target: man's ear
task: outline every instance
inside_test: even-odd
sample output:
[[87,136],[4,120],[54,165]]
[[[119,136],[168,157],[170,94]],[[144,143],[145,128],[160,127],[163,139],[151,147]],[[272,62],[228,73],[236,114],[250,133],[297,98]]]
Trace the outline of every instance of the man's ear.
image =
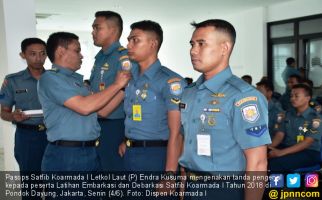
[[66,49],[64,47],[60,46],[58,46],[55,52],[55,56],[56,54],[55,58],[59,58],[63,56],[65,53]]
[[223,41],[221,45],[222,47],[222,55],[225,56],[230,54],[232,48],[232,44],[230,42],[226,41],[224,41],[224,43]]
[[26,59],[25,54],[22,52],[19,53],[19,54],[22,59]]

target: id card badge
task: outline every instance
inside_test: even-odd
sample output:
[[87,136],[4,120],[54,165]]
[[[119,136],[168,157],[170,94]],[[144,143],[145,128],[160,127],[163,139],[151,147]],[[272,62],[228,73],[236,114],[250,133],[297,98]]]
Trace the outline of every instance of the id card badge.
[[304,140],[304,135],[297,135],[297,143],[298,143]]
[[133,105],[132,108],[133,117],[133,121],[142,121],[142,112],[141,105],[135,104],[137,105]]
[[208,134],[198,134],[197,137],[197,155],[204,156],[211,156],[211,150],[210,139],[210,135]]

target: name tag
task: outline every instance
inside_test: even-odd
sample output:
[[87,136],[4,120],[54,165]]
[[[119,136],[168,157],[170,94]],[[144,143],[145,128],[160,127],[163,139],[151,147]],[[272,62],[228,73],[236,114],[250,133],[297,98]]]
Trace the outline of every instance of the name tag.
[[133,105],[132,108],[133,117],[133,121],[142,121],[142,112],[141,105]]
[[202,134],[198,134],[197,137],[197,154],[201,156],[203,155],[206,156],[211,156],[211,150],[210,139],[210,135],[206,134],[208,135]]
[[29,91],[26,89],[18,89],[14,92],[17,94],[22,93],[27,93]]

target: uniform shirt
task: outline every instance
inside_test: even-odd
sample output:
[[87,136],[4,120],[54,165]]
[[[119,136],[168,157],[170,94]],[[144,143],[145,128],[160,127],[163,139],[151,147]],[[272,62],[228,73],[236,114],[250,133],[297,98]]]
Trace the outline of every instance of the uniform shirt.
[[[118,71],[123,69],[123,65],[127,67],[130,63],[129,59],[127,55],[127,50],[121,46],[119,42],[114,42],[108,49],[99,51],[95,58],[95,61],[90,78],[90,87],[93,92],[100,92],[100,84],[104,82],[106,88],[111,85],[114,81]],[[107,117],[110,119],[120,119],[126,117],[123,109],[123,102]]]
[[291,66],[286,66],[283,72],[282,73],[282,77],[284,81],[284,82],[286,85],[289,77],[289,76],[294,75],[296,75],[301,76],[300,72],[296,69]]
[[[1,105],[8,107],[12,107],[15,106],[15,109],[20,109],[24,111],[27,110],[35,110],[42,109],[40,103],[38,99],[37,90],[37,82],[38,80],[33,77],[30,73],[28,68],[16,73],[7,75],[1,88],[0,95],[1,96],[0,101]],[[33,117],[19,123],[34,125],[43,124],[43,117]]]
[[293,109],[293,107],[290,101],[291,94],[291,90],[290,89],[286,89],[285,93],[283,93],[279,100],[280,104],[281,104],[282,108],[284,111],[289,111],[287,110]]
[[283,115],[283,111],[279,103],[279,102],[272,100],[268,102],[268,112],[269,120],[268,122],[269,132],[272,139],[274,136],[275,131],[274,128],[275,125],[282,116]]
[[309,149],[321,152],[320,151],[320,146],[321,136],[322,130],[320,124],[320,117],[317,112],[313,109],[309,107],[308,109],[304,111],[301,115],[297,115],[295,109],[292,109],[286,113],[284,120],[277,124],[276,131],[282,131],[285,135],[283,140],[282,145],[288,147],[297,144],[298,135],[302,135],[305,137],[310,137],[314,139],[314,143],[307,148]]
[[[160,61],[156,60],[141,76],[139,71],[139,67],[132,67],[132,78],[125,91],[125,96],[124,109],[126,113],[125,126],[125,135],[127,138],[139,140],[167,140],[169,136],[168,120],[167,113],[172,110],[179,110],[178,103],[180,102],[182,91],[186,84],[182,77],[169,69],[161,65]],[[133,105],[141,105],[142,117],[142,121],[133,121]]]
[[97,114],[93,113],[86,116],[79,114],[64,106],[64,102],[75,96],[86,96],[90,94],[90,92],[87,87],[83,85],[83,76],[68,69],[53,64],[53,69],[44,73],[39,81],[38,90],[39,99],[44,111],[44,119],[47,130],[47,139],[51,142],[58,140],[81,141],[87,141],[96,139],[99,135],[100,127],[97,121]]
[[[201,76],[192,86],[185,88],[182,98],[182,102],[179,106],[181,110],[181,117],[184,133],[184,151],[178,162],[185,167],[197,171],[244,171],[246,166],[246,161],[243,150],[271,143],[267,125],[268,125],[268,115],[266,98],[253,87],[232,74],[230,67],[227,68],[207,81]],[[200,136],[210,136],[210,155],[198,154],[198,149],[197,138]]]

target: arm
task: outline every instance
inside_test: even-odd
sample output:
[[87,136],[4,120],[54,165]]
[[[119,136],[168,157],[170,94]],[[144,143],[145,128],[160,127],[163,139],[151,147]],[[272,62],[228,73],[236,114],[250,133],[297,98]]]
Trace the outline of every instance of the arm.
[[113,112],[115,108],[119,106],[119,105],[124,99],[124,93],[123,91],[119,91],[110,102],[101,109],[98,111],[98,115],[102,117],[106,117]]
[[177,171],[178,164],[178,160],[181,153],[183,143],[183,139],[181,134],[180,133],[180,112],[176,110],[171,110],[173,111],[168,111],[168,124],[170,132],[169,137],[167,149],[167,158],[165,171],[173,171],[173,172]]
[[308,148],[314,141],[314,139],[310,137],[304,137],[306,138],[302,141],[292,146],[279,150],[280,149],[270,148],[272,149],[269,153],[269,158],[285,156],[286,155],[299,152]]
[[116,78],[114,83],[107,88],[101,92],[97,93],[87,96],[76,96],[72,97],[64,102],[64,106],[65,106],[74,111],[80,114],[84,115],[88,115],[93,112],[95,112],[103,108],[117,93],[122,88],[127,84],[130,79],[130,74],[125,72],[119,72]]
[[281,144],[281,143],[283,140],[285,135],[284,132],[279,131],[277,132],[276,132],[273,139],[272,138],[272,143],[268,146],[271,147],[276,147]]
[[25,120],[29,118],[28,116],[24,115],[20,109],[16,109],[13,113],[12,111],[12,107],[8,107],[8,106],[1,105],[1,118],[6,121],[13,122],[20,122]]
[[[267,147],[268,146],[265,145],[261,146],[244,150],[244,152],[246,159],[246,175],[250,177],[250,181],[249,181],[245,181],[245,200],[260,199],[262,199],[263,193],[265,188],[265,184],[266,184],[263,178],[266,176],[267,166]],[[259,177],[263,179],[256,180],[256,177]],[[249,182],[253,183],[250,186]]]

